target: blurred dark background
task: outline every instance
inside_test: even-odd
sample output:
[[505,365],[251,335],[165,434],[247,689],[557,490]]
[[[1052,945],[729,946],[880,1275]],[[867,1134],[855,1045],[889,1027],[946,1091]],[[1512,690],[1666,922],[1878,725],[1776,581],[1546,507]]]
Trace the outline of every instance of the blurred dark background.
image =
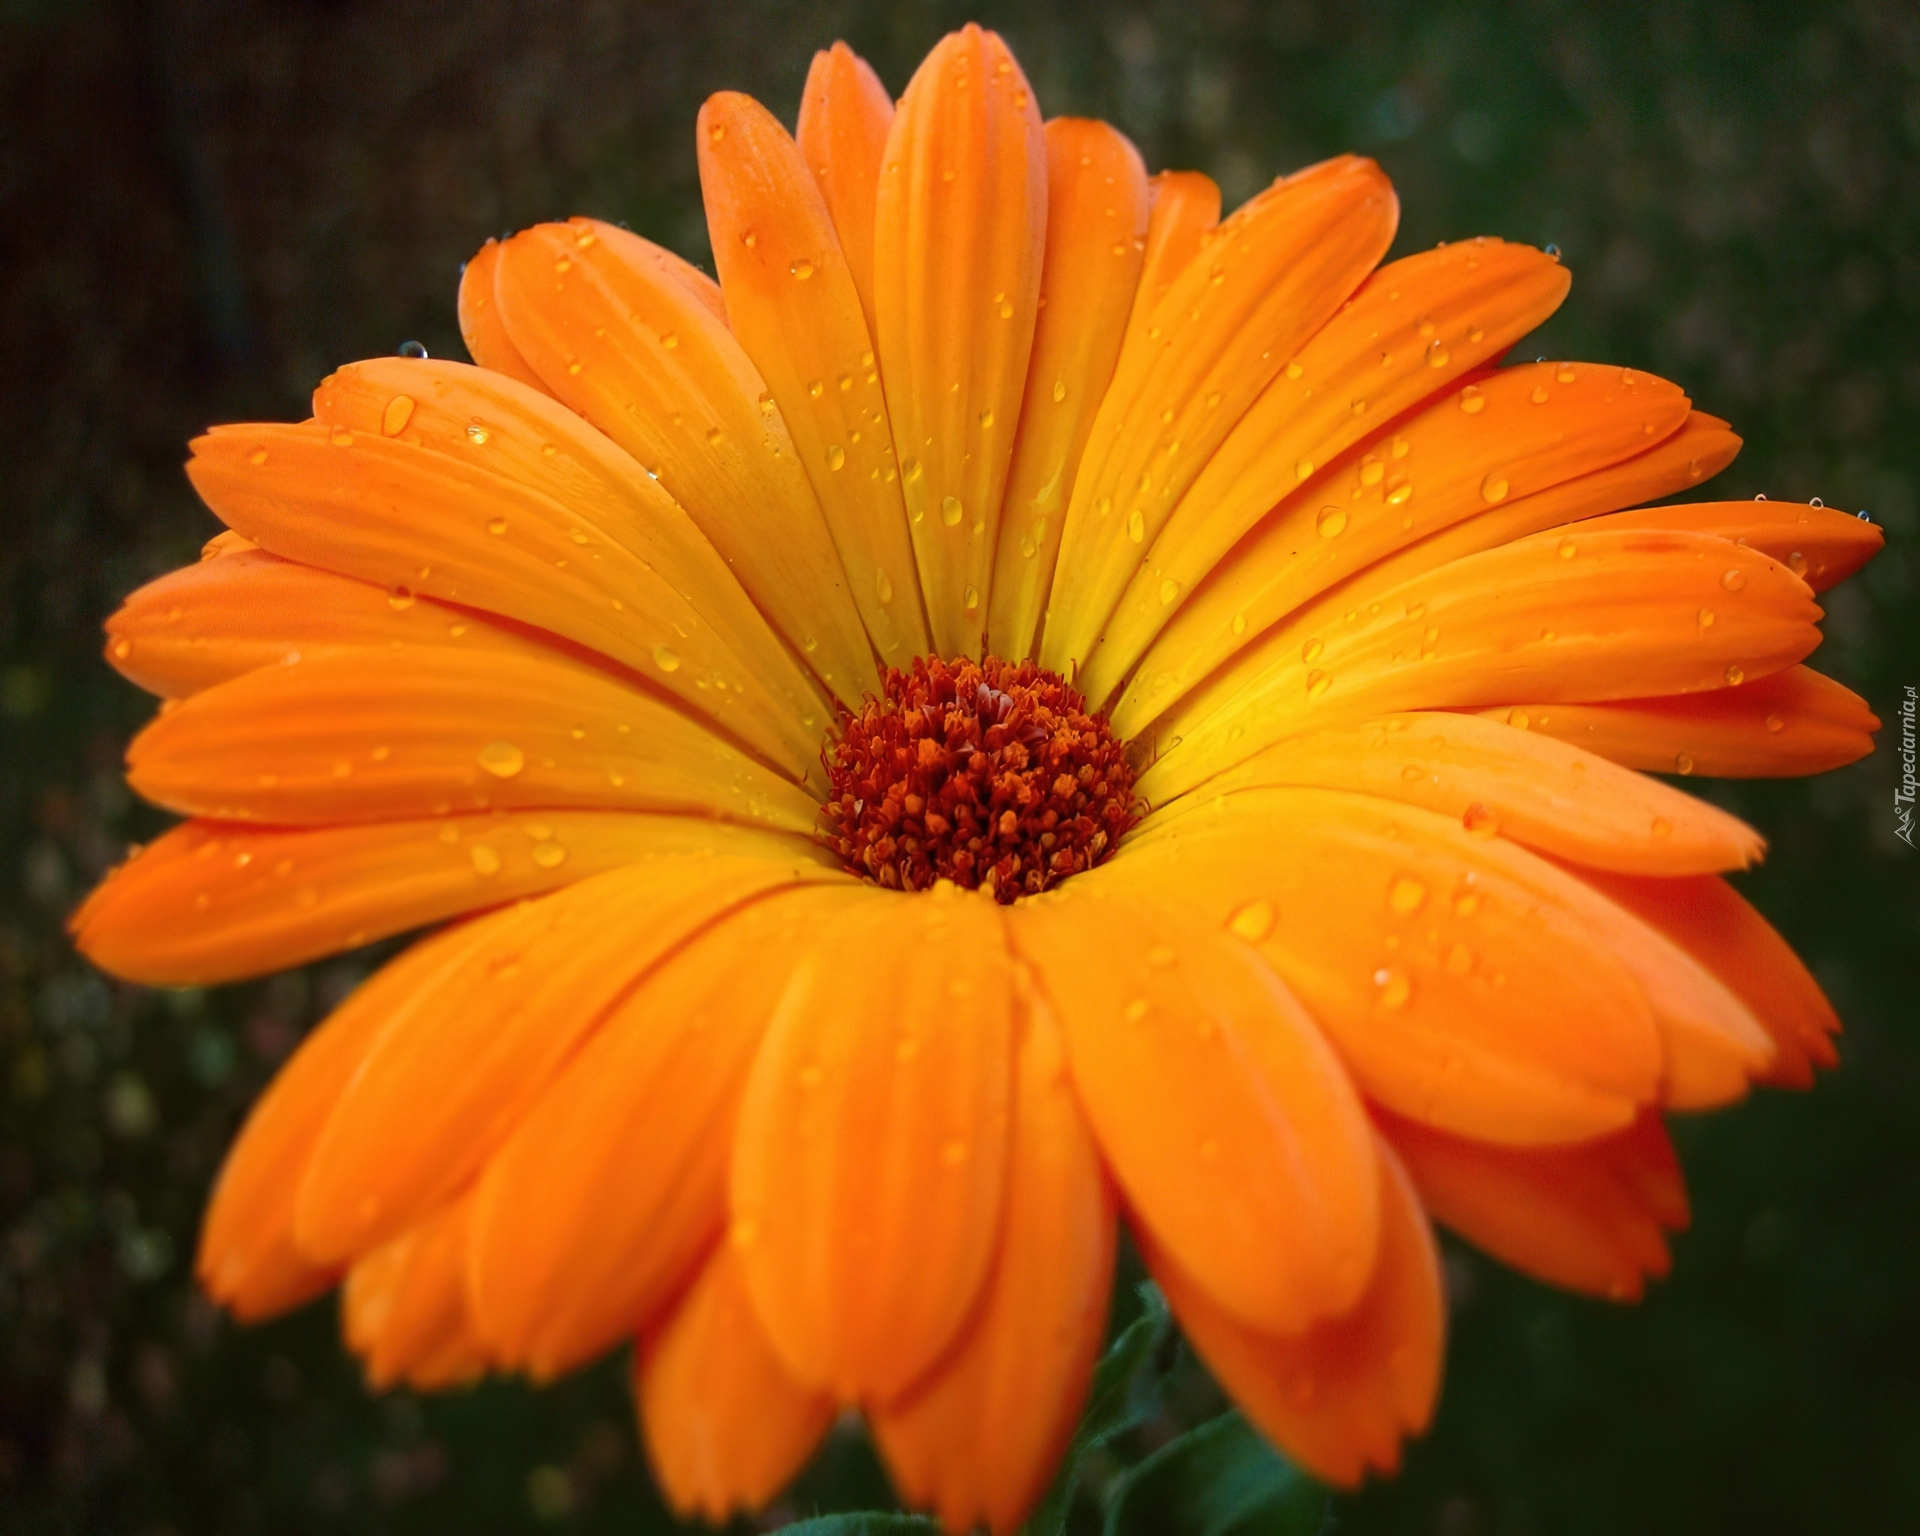
[[[1568,306],[1525,351],[1634,364],[1670,376],[1746,435],[1747,450],[1712,490],[1870,509],[1890,547],[1864,575],[1831,595],[1822,664],[1890,715],[1920,668],[1915,546],[1920,394],[1920,7],[1907,0],[1446,3],[1442,0],[1137,0],[1084,8],[1066,3],[532,3],[528,0],[0,1],[0,1144],[0,1529],[24,1533],[649,1531],[668,1528],[637,1454],[618,1361],[539,1394],[505,1383],[444,1399],[367,1395],[335,1341],[332,1303],[244,1332],[197,1300],[188,1273],[197,1215],[223,1149],[261,1083],[370,957],[215,992],[149,992],[103,980],[67,948],[62,917],[126,844],[159,826],[120,786],[120,752],[151,706],[99,661],[99,623],[128,589],[193,556],[214,527],[180,473],[186,438],[218,419],[304,417],[308,392],[332,365],[417,340],[456,357],[456,268],[488,234],[577,211],[618,219],[696,259],[704,258],[692,115],[709,90],[748,89],[790,120],[812,49],[845,36],[898,92],[928,44],[971,13],[1008,33],[1050,112],[1106,115],[1135,137],[1151,166],[1200,166],[1236,201],[1279,172],[1348,147],[1380,158],[1405,202],[1399,252],[1482,231],[1561,248],[1577,279]],[[1337,1503],[1340,1532],[1439,1535],[1920,1530],[1920,862],[1893,837],[1891,752],[1808,783],[1690,785],[1758,823],[1774,852],[1742,886],[1809,960],[1847,1021],[1843,1065],[1808,1096],[1774,1095],[1678,1130],[1697,1205],[1671,1280],[1632,1310],[1558,1296],[1450,1249],[1454,1341],[1439,1422],[1398,1479]],[[840,1434],[796,1501],[802,1509],[885,1497],[858,1435]]]

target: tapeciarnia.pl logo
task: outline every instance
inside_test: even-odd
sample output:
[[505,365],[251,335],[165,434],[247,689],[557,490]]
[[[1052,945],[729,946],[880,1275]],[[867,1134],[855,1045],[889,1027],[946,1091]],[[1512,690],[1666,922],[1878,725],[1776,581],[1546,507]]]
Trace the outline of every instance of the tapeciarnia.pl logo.
[[1910,848],[1914,847],[1914,809],[1916,794],[1916,685],[1906,685],[1900,708],[1900,747],[1901,777],[1894,793],[1895,835],[1907,843]]

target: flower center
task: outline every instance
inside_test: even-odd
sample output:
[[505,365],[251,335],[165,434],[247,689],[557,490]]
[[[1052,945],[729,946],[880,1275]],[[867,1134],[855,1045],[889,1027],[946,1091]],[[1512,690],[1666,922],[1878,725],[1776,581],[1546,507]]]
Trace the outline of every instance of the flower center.
[[1141,814],[1123,744],[1062,678],[1029,662],[1012,664],[990,656],[983,661],[916,658],[910,670],[886,669],[883,698],[868,696],[859,712],[841,711],[822,755],[832,790],[823,810],[827,842],[853,871],[887,888],[920,891],[944,878],[964,887],[989,889],[1002,903],[1040,892],[1100,862]]

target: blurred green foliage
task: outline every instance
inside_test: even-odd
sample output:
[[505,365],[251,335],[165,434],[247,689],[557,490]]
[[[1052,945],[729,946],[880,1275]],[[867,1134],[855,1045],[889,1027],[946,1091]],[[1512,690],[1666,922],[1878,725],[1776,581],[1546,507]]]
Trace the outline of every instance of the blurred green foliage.
[[[1560,247],[1577,278],[1570,302],[1525,351],[1628,363],[1670,376],[1748,439],[1715,491],[1869,508],[1891,544],[1864,576],[1831,594],[1822,664],[1890,715],[1902,685],[1920,681],[1915,547],[1920,405],[1920,11],[1908,0],[1673,0],[1648,6],[1551,0],[1165,0],[993,3],[535,3],[531,0],[11,0],[0,8],[0,442],[7,536],[0,544],[0,1528],[25,1533],[650,1531],[670,1528],[637,1456],[619,1361],[540,1393],[506,1382],[438,1400],[367,1396],[336,1343],[330,1302],[259,1330],[235,1330],[195,1297],[187,1274],[199,1206],[244,1108],[304,1031],[378,957],[363,955],[220,993],[151,993],[103,980],[68,950],[60,919],[105,867],[162,823],[119,786],[119,752],[151,707],[98,661],[98,624],[127,589],[192,557],[213,526],[179,473],[185,438],[216,419],[298,416],[328,366],[412,339],[460,356],[452,304],[457,265],[488,233],[576,210],[616,218],[697,258],[705,251],[690,130],[700,98],[719,87],[754,91],[789,119],[812,48],[844,35],[897,91],[934,37],[971,14],[1007,32],[1050,112],[1108,116],[1136,138],[1151,166],[1198,165],[1238,200],[1278,172],[1350,147],[1379,157],[1404,199],[1401,252],[1481,231]],[[1843,1066],[1816,1089],[1678,1127],[1697,1211],[1671,1279],[1633,1310],[1562,1297],[1450,1248],[1451,1363],[1439,1420],[1397,1479],[1336,1503],[1338,1529],[1359,1536],[1896,1531],[1920,1512],[1920,863],[1892,834],[1890,753],[1809,783],[1690,785],[1757,823],[1774,847],[1744,888],[1809,959],[1848,1022]],[[886,1486],[857,1431],[838,1431],[782,1512],[883,1505]],[[1220,1411],[1219,1396],[1187,1359],[1124,1454],[1137,1456]],[[1088,1475],[1115,1477],[1126,1457],[1103,1449]]]

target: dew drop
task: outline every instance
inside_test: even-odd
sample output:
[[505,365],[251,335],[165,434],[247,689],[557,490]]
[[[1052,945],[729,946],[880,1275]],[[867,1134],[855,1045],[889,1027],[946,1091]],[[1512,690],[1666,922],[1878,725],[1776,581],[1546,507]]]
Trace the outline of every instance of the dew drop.
[[504,517],[496,517],[489,520],[486,526],[489,533],[495,536],[502,536],[507,530],[508,523]]
[[506,779],[516,776],[524,769],[526,759],[521,749],[509,742],[495,741],[485,746],[476,757],[479,766],[496,777]]
[[1803,552],[1795,551],[1789,554],[1787,562],[1788,567],[1795,575],[1804,577],[1808,569],[1808,561]]
[[1396,968],[1384,967],[1375,972],[1373,980],[1380,989],[1378,1001],[1383,1008],[1396,1011],[1405,1006],[1411,994],[1411,985],[1405,974]]
[[1110,496],[1104,494],[1096,498],[1094,505],[1094,509],[1097,515],[1104,516],[1109,514],[1112,508],[1112,501]]
[[387,600],[390,608],[396,611],[403,611],[414,605],[415,595],[406,585],[397,585],[390,590]]
[[1310,664],[1322,654],[1323,648],[1322,641],[1318,638],[1310,638],[1302,647],[1302,658],[1304,663]]
[[680,658],[674,650],[663,644],[656,644],[653,648],[653,659],[662,672],[671,673],[678,670],[681,664]]
[[1435,340],[1429,347],[1427,353],[1427,359],[1429,366],[1437,369],[1447,366],[1450,361],[1450,353],[1442,341]]
[[1657,816],[1652,819],[1650,826],[1651,835],[1657,839],[1667,839],[1671,837],[1674,829],[1673,823],[1667,817]]
[[1142,543],[1144,539],[1144,516],[1142,510],[1136,507],[1129,514],[1127,526],[1128,536],[1131,542],[1138,544]]
[[1478,386],[1469,385],[1462,390],[1458,398],[1460,409],[1467,414],[1477,414],[1484,409],[1486,402],[1483,392]]
[[471,864],[475,872],[483,876],[490,876],[498,873],[502,865],[501,857],[494,848],[485,844],[473,844],[469,850]]
[[1338,506],[1328,506],[1322,508],[1316,519],[1316,529],[1321,537],[1327,539],[1337,538],[1346,528],[1348,523],[1348,513]]
[[1704,631],[1712,626],[1715,621],[1715,613],[1710,607],[1702,606],[1697,612],[1697,622],[1700,629]]
[[1694,770],[1694,761],[1688,753],[1683,751],[1676,754],[1675,765],[1677,773],[1683,776],[1691,775]]
[[567,849],[558,842],[544,841],[536,844],[531,853],[532,861],[541,869],[553,869],[564,863],[567,857]]
[[1769,732],[1778,733],[1784,728],[1785,721],[1778,713],[1769,713],[1764,720]]
[[334,447],[348,447],[352,445],[353,439],[352,433],[345,429],[339,429],[331,432],[330,441]]
[[967,584],[964,593],[964,610],[970,613],[978,610],[980,598],[978,590],[973,584]]
[[1549,398],[1549,391],[1542,385],[1536,385],[1529,395],[1531,402],[1537,405],[1546,403]]
[[943,523],[950,527],[958,525],[963,518],[964,510],[961,502],[956,496],[948,495],[943,498],[941,505],[941,515]]
[[1744,670],[1737,664],[1729,664],[1725,670],[1724,676],[1729,686],[1739,686],[1744,680]]
[[1302,457],[1296,465],[1296,477],[1298,481],[1304,481],[1312,475],[1315,467],[1313,461]]
[[1245,633],[1247,626],[1247,619],[1244,611],[1235,614],[1231,622],[1231,632],[1235,635],[1240,635]]
[[1402,875],[1392,883],[1387,898],[1390,909],[1399,916],[1408,916],[1417,911],[1425,901],[1426,889],[1421,882],[1410,876]]
[[466,435],[469,441],[477,446],[484,446],[490,439],[490,431],[485,427],[478,424],[470,424],[466,429]]
[[1288,362],[1285,369],[1286,375],[1289,379],[1298,380],[1303,374],[1304,370],[1302,365],[1297,360]]
[[1562,538],[1557,547],[1557,553],[1562,560],[1571,560],[1577,553],[1577,545],[1572,538]]
[[1123,1010],[1123,1018],[1130,1023],[1136,1023],[1143,1019],[1149,1010],[1148,1000],[1142,997],[1137,997],[1128,1001]]
[[876,567],[875,578],[875,588],[877,600],[883,605],[890,603],[892,599],[894,589],[889,577],[883,568]]
[[792,277],[797,280],[804,281],[811,278],[814,273],[814,264],[804,258],[799,258],[792,262],[789,269]]
[[396,395],[387,402],[382,414],[382,432],[389,437],[399,434],[411,420],[415,407],[414,399],[405,395]]
[[922,462],[912,456],[903,461],[901,468],[903,483],[910,485],[918,483],[922,476],[923,472]]
[[265,464],[268,459],[267,449],[261,448],[256,448],[248,456],[248,462],[257,467]]
[[825,456],[829,469],[833,471],[840,471],[844,466],[846,458],[844,449],[839,444],[832,444],[827,447]]
[[1273,929],[1275,918],[1274,906],[1263,898],[1240,905],[1230,916],[1226,925],[1229,931],[1248,942],[1257,943],[1265,939]]
[[1746,578],[1743,572],[1737,569],[1730,569],[1724,573],[1721,579],[1721,584],[1725,590],[1736,592],[1742,590],[1746,584]]
[[1480,837],[1491,837],[1497,834],[1500,826],[1496,814],[1484,804],[1476,801],[1469,804],[1462,813],[1462,827],[1471,834]]
[[1326,692],[1330,684],[1329,675],[1323,670],[1316,669],[1309,672],[1306,679],[1306,691],[1309,697],[1318,697]]
[[1509,490],[1509,481],[1502,471],[1495,470],[1488,473],[1484,478],[1481,485],[1481,492],[1484,500],[1489,503],[1497,503],[1505,499]]
[[1159,599],[1163,606],[1170,605],[1176,601],[1180,593],[1180,584],[1175,580],[1168,578],[1161,581],[1159,588]]

